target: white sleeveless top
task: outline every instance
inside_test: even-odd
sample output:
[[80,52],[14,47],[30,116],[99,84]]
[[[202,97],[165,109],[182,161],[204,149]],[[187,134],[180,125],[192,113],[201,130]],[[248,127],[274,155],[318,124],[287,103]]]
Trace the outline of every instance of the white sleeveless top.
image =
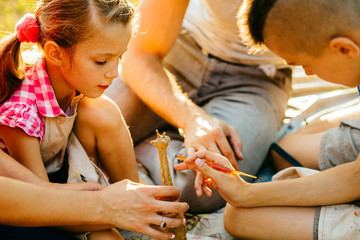
[[248,48],[244,46],[239,36],[239,31],[237,25],[237,21],[236,16],[242,0],[190,0],[190,2],[183,23],[183,27],[188,30],[190,34],[198,44],[202,47],[203,51],[211,54],[226,61],[250,65],[272,64],[277,65],[284,65],[284,61],[280,58],[268,51],[263,54],[249,55],[248,52]]

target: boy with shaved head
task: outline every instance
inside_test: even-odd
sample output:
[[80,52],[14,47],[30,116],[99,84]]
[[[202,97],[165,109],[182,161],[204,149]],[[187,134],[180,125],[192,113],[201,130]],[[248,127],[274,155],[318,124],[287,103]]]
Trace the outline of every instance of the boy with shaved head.
[[[291,153],[297,152],[296,158],[303,166],[317,170],[315,174],[284,180],[253,184],[245,182],[238,176],[223,173],[210,168],[203,160],[212,161],[227,167],[232,167],[225,157],[206,151],[194,153],[182,164],[176,166],[177,170],[198,168],[204,176],[199,176],[195,182],[195,190],[208,194],[208,186],[215,188],[228,202],[225,213],[225,228],[233,237],[251,239],[358,239],[360,235],[360,208],[356,201],[360,200],[360,159],[359,155],[360,143],[360,120],[342,121],[339,127],[303,138],[303,142],[293,142],[286,146],[292,146]],[[255,52],[266,48],[283,58],[290,64],[303,66],[307,74],[315,74],[327,81],[353,87],[360,85],[360,0],[244,0],[239,13],[239,25],[242,38]],[[287,168],[277,175],[284,179],[284,175],[296,175],[306,168]],[[212,183],[201,181],[209,177],[212,179]],[[277,163],[286,167],[290,164]],[[285,136],[284,141],[292,139]]]
[[349,0],[337,1],[320,0],[314,1],[310,0],[298,1],[294,0],[282,1],[271,0],[269,1],[262,1],[244,1],[240,11],[239,26],[241,29],[241,36],[254,51],[264,49],[265,46],[273,52],[285,59],[290,64],[299,65],[303,65],[305,70],[308,75],[315,74],[327,81],[348,86],[355,86],[359,84],[360,74],[359,63],[356,61],[359,53],[360,27],[360,17],[359,12],[360,6],[360,1]]

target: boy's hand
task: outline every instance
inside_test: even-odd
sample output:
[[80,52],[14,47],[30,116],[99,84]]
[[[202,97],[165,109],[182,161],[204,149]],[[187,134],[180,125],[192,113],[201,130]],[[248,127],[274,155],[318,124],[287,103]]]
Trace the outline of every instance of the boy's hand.
[[190,155],[184,162],[175,166],[175,170],[179,171],[187,169],[194,169],[198,172],[195,181],[194,185],[198,196],[201,196],[204,192],[207,196],[211,196],[211,192],[210,188],[216,189],[222,196],[225,200],[231,204],[236,206],[237,198],[236,192],[237,193],[245,188],[244,187],[248,184],[238,176],[230,173],[225,173],[214,169],[207,165],[204,161],[208,161],[232,169],[234,169],[228,160],[224,157],[218,154],[208,151],[200,151]]

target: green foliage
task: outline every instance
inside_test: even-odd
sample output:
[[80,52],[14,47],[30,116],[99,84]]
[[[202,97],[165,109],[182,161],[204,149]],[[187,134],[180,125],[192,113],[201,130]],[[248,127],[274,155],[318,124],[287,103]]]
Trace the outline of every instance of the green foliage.
[[31,0],[0,0],[0,37],[4,35],[7,31],[13,33],[17,21],[26,13],[33,13],[36,6],[37,1]]
[[[27,13],[34,13],[38,1],[34,0],[0,0],[0,38],[4,36],[7,32],[13,33],[15,28],[16,23],[21,17]],[[129,1],[136,5],[138,4],[140,0],[131,0]]]

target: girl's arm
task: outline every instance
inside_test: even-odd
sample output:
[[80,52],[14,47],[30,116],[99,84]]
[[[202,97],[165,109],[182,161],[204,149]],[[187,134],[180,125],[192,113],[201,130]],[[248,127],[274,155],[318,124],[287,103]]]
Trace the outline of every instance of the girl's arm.
[[[89,182],[85,183],[76,183],[66,184],[50,183],[46,174],[46,179],[40,177],[36,175],[32,171],[1,150],[0,151],[0,176],[3,176],[39,185],[57,188],[69,189],[74,190],[85,190],[94,191],[103,189],[103,186],[96,183]],[[8,132],[9,129],[5,129],[4,126],[0,125],[0,138],[4,138],[4,134],[12,134],[12,131]],[[29,147],[26,155],[32,156],[35,151]],[[42,167],[43,164],[41,160]]]
[[[195,167],[200,170],[202,174],[201,179],[208,177],[212,179],[213,185],[225,199],[232,205],[238,207],[282,206],[315,206],[345,203],[360,199],[360,192],[357,190],[360,183],[360,156],[356,161],[338,166],[309,176],[288,180],[251,184],[244,181],[238,176],[217,171],[211,168],[200,159],[208,160],[227,167],[231,167],[227,159],[219,155],[206,151],[202,151],[193,154],[182,164],[175,167],[177,171]],[[197,179],[195,185],[196,191],[205,191],[203,183]]]
[[[32,172],[38,177],[43,180],[48,181],[48,177],[45,168],[44,164],[41,157],[39,139],[28,135],[20,128],[14,128],[3,125],[0,125],[0,137],[5,143],[9,152],[10,156],[27,168]],[[20,175],[15,171],[8,171],[6,176],[18,179]],[[30,177],[27,174],[26,177]]]

